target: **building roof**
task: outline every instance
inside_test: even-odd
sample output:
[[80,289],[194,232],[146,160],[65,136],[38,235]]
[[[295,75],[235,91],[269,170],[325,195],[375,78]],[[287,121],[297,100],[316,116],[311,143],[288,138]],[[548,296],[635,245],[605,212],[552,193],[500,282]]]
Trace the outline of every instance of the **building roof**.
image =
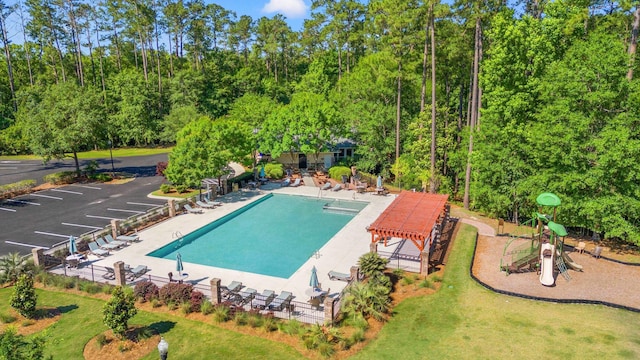
[[[424,241],[429,237],[433,228],[442,214],[445,212],[445,206],[448,199],[448,194],[434,194],[419,192],[403,191],[367,229],[373,235],[377,235],[383,237],[391,237],[407,239],[411,240],[415,243],[424,245]],[[421,246],[417,246],[422,250]]]

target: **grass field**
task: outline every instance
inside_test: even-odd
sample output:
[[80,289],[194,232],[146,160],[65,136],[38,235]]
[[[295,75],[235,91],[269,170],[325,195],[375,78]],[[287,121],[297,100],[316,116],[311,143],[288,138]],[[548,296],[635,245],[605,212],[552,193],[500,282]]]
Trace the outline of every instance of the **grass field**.
[[[299,359],[303,357],[292,348],[283,344],[222,329],[212,324],[204,323],[166,314],[139,311],[137,315],[130,321],[130,325],[150,326],[159,331],[170,345],[170,359]],[[83,359],[83,348],[90,339],[107,330],[102,321],[102,309],[104,301],[60,292],[38,290],[38,307],[56,307],[62,312],[61,318],[46,330],[47,335],[46,354],[52,355],[54,359],[77,360]],[[13,288],[0,289],[0,312],[6,313],[9,309],[8,301]],[[158,359],[157,350],[143,359]]]
[[496,294],[485,289],[470,279],[469,272],[475,237],[475,228],[462,224],[447,264],[441,290],[432,296],[408,299],[395,308],[395,314],[376,339],[354,358],[359,359],[488,359],[640,359],[640,314],[601,306],[560,304],[533,301]]
[[[119,148],[117,149],[112,149],[113,157],[121,157],[142,156],[169,153],[173,148]],[[109,149],[101,150],[82,152],[78,153],[78,159],[87,159],[110,158],[111,154]],[[41,157],[33,155],[19,155],[15,156],[0,156],[0,160],[41,160]],[[71,158],[72,154],[66,154]]]

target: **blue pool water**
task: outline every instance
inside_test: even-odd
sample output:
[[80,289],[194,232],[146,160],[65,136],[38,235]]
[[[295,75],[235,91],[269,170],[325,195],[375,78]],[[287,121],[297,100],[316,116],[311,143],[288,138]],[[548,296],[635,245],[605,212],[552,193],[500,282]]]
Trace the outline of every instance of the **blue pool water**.
[[270,194],[186,235],[179,239],[147,255],[167,259],[174,259],[179,251],[184,262],[218,267],[284,278],[288,278],[305,262],[368,204],[364,202],[314,198],[288,195],[276,195]]

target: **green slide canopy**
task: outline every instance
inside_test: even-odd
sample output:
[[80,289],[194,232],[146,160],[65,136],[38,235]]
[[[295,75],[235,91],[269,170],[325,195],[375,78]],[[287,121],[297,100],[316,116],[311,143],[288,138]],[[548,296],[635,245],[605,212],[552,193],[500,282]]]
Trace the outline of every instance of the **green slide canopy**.
[[561,201],[559,197],[555,194],[546,192],[539,195],[536,199],[537,203],[542,206],[547,206],[556,207],[561,205]]
[[568,234],[564,226],[560,224],[556,223],[552,221],[549,221],[548,225],[547,223],[548,228],[556,234],[561,237],[567,236]]

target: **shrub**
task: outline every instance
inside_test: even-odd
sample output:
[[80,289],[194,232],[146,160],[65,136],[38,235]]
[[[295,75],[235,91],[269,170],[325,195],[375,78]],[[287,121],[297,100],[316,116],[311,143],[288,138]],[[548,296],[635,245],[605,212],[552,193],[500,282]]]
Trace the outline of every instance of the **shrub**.
[[328,170],[329,174],[330,178],[331,178],[338,181],[342,181],[342,175],[347,175],[345,176],[350,177],[352,174],[351,170],[349,167],[343,166],[333,166]]
[[362,328],[358,328],[357,330],[353,332],[350,338],[352,341],[352,343],[356,343],[361,342],[365,340],[365,330]]
[[150,301],[152,308],[157,308],[161,306],[163,304],[157,299],[155,298]]
[[31,188],[36,186],[36,180],[24,180],[18,182],[4,185],[0,185],[0,198],[6,195],[10,196],[11,195],[17,195],[29,192]]
[[176,191],[179,193],[183,193],[187,192],[188,188],[188,186],[183,184],[178,184],[180,185],[176,185]]
[[370,252],[363,255],[359,258],[360,271],[366,276],[371,276],[375,273],[384,271],[389,260],[382,257],[377,253]]
[[229,320],[229,317],[230,309],[227,305],[221,304],[215,306],[213,313],[214,315],[214,320],[217,322],[225,322]]
[[29,319],[27,319],[23,321],[22,324],[23,327],[27,327],[32,325],[35,324],[35,320]]
[[159,294],[159,289],[157,285],[150,281],[143,281],[137,282],[134,288],[134,293],[135,297],[143,302],[150,301],[158,298]]
[[128,328],[128,320],[137,314],[137,310],[135,307],[135,296],[130,292],[125,292],[121,286],[119,286],[114,289],[112,296],[105,304],[103,308],[103,322],[108,327],[121,339],[123,338]]
[[294,319],[287,322],[281,323],[282,325],[279,327],[281,332],[282,332],[289,335],[299,335],[303,333],[304,332],[304,328],[301,322],[297,320]]
[[188,284],[172,283],[168,283],[159,289],[159,300],[168,305],[171,302],[179,304],[190,301],[191,297],[192,289],[192,285]]
[[266,332],[272,332],[278,329],[277,322],[275,318],[271,316],[268,316],[263,318],[263,322],[262,327],[265,331]]
[[213,305],[209,300],[205,299],[204,298],[200,306],[200,310],[203,315],[207,315],[211,314],[214,310],[214,306]]
[[99,167],[99,165],[97,161],[95,160],[89,160],[83,169],[85,174],[87,177],[91,177],[91,175],[95,174],[96,171]]
[[403,285],[410,285],[414,283],[416,281],[411,277],[403,277],[401,282],[402,282]]
[[249,321],[249,317],[247,313],[239,308],[236,311],[235,315],[234,320],[236,324],[241,326],[246,325]]
[[35,315],[36,311],[37,295],[34,288],[33,277],[23,273],[18,279],[14,287],[14,291],[10,300],[10,304],[18,313],[27,318],[31,318]]
[[160,191],[165,194],[169,193],[171,190],[171,186],[169,184],[163,183],[160,187]]
[[168,165],[168,163],[166,162],[158,162],[156,166],[156,176],[165,176],[164,173]]
[[262,317],[259,313],[250,312],[248,315],[247,319],[247,323],[248,323],[250,327],[255,328],[261,327],[262,326],[264,321]]
[[70,184],[74,182],[76,174],[74,171],[64,171],[46,175],[45,175],[43,179],[45,182],[55,184],[57,185]]
[[107,344],[107,339],[105,335],[106,334],[99,334],[96,338],[96,342],[97,346],[101,349],[103,346]]
[[273,179],[279,179],[283,177],[284,175],[284,168],[282,164],[273,162],[275,163],[267,163],[265,166],[265,173],[266,177]]
[[103,287],[99,284],[91,281],[82,280],[78,282],[78,289],[85,292],[89,294],[96,294],[101,292]]
[[90,176],[91,179],[94,180],[101,182],[108,182],[112,180],[112,177],[107,173],[101,172],[103,173],[97,173]]
[[190,314],[192,311],[192,307],[190,302],[184,302],[180,304],[180,309],[183,314],[186,315]]
[[421,288],[425,288],[434,289],[435,287],[432,281],[428,279],[424,279],[417,285]]
[[203,293],[199,291],[192,291],[190,300],[191,310],[194,312],[200,312],[201,310],[201,306],[203,302],[205,299],[205,297]]
[[16,317],[10,314],[6,313],[0,313],[0,323],[8,324],[16,321]]

